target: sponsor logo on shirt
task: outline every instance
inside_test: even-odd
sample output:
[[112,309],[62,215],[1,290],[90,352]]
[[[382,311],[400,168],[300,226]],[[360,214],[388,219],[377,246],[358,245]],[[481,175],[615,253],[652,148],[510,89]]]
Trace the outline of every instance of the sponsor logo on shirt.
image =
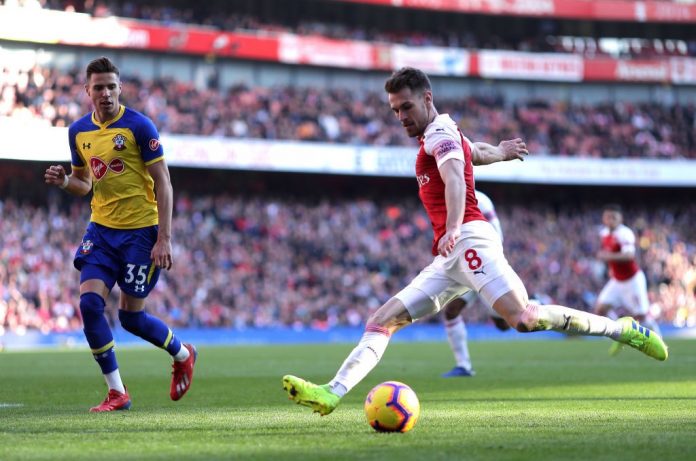
[[432,153],[436,160],[440,161],[439,160],[447,154],[453,151],[461,149],[455,141],[451,140],[444,140],[439,143],[433,148]]
[[92,170],[94,177],[99,180],[107,173],[108,167],[104,161],[96,157],[92,157],[90,160],[90,166]]
[[113,171],[114,173],[118,174],[122,173],[125,169],[125,165],[123,161],[119,158],[114,158],[108,165],[101,159],[97,157],[92,157],[90,160],[90,166],[92,170],[94,176],[97,181],[103,178],[109,170]]
[[125,168],[125,166],[123,162],[120,158],[114,158],[109,164],[108,168],[111,170],[115,173],[119,174],[123,172]]
[[160,145],[160,144],[159,140],[154,138],[149,141],[149,146],[150,150],[154,152],[155,150],[156,152]]

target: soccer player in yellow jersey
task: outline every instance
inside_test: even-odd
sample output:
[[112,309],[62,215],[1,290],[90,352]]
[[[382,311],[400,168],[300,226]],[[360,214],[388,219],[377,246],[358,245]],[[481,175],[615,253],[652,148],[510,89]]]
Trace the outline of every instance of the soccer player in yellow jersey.
[[182,343],[162,321],[144,312],[145,299],[156,283],[161,269],[171,269],[172,263],[171,228],[173,193],[168,170],[155,126],[149,118],[120,104],[121,85],[118,68],[106,56],[91,61],[86,69],[86,91],[94,106],[94,111],[73,123],[69,129],[69,141],[72,159],[70,176],[61,165],[50,166],[45,173],[45,182],[59,187],[74,195],[83,196],[92,191],[91,218],[81,243],[75,254],[74,265],[80,272],[80,306],[86,339],[109,387],[106,399],[89,411],[100,412],[129,409],[132,401],[121,379],[114,351],[113,335],[104,314],[105,300],[116,282],[120,286],[119,318],[124,329],[167,351],[174,359],[170,396],[172,400],[178,400],[189,390],[197,354],[195,346]]

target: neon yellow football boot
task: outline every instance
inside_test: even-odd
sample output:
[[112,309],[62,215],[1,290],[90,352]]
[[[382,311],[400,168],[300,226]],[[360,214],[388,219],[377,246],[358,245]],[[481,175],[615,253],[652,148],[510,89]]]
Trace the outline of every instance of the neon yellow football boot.
[[310,407],[316,412],[323,416],[329,414],[337,407],[340,400],[339,396],[331,392],[328,384],[322,385],[318,385],[291,375],[287,375],[282,378],[284,390],[288,393],[289,399],[293,400],[298,404]]
[[637,321],[630,317],[623,317],[617,320],[622,324],[623,328],[621,334],[617,340],[619,342],[630,346],[657,360],[664,361],[668,358],[668,348],[660,336],[651,330],[645,327],[640,325]]

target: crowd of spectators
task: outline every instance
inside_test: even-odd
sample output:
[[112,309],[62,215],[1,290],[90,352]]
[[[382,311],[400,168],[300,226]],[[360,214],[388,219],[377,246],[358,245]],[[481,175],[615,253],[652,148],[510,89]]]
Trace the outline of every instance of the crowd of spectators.
[[[175,326],[248,327],[284,326],[325,328],[337,325],[358,325],[429,262],[430,225],[418,202],[408,199],[374,201],[326,198],[317,202],[299,198],[178,195],[173,226],[175,269],[163,275],[146,308]],[[287,87],[212,86],[203,90],[171,79],[147,80],[123,75],[123,103],[150,116],[163,133],[379,145],[403,145],[409,141],[385,104],[382,92],[354,93],[348,90]],[[472,95],[456,100],[437,99],[438,108],[458,120],[464,133],[477,141],[522,136],[534,154],[612,158],[696,158],[696,106],[624,103],[580,104],[531,100],[511,102],[495,95]],[[88,219],[86,203],[53,203],[40,208],[2,198],[0,214],[0,334],[33,330],[56,332],[79,330],[78,277],[70,262]],[[599,213],[592,205],[562,211],[545,204],[528,205],[499,203],[498,210],[506,232],[505,246],[508,258],[533,293],[547,296],[557,302],[589,310],[605,280],[605,267],[595,259]],[[649,280],[652,313],[662,321],[679,326],[696,326],[696,244],[691,240],[695,206],[656,209],[638,206],[627,213],[627,222],[637,233],[642,266]],[[0,0],[0,4],[14,3],[61,9],[76,3],[96,16],[118,15],[168,23],[198,23],[225,30],[262,30],[425,45],[555,51],[557,46],[577,46],[577,40],[520,40],[514,45],[494,37],[490,43],[470,34],[425,34],[353,29],[338,24],[303,22],[293,26],[265,23],[252,16],[235,14],[199,18],[190,10],[128,2],[86,2]],[[64,127],[92,109],[82,87],[83,73],[36,67],[25,71],[0,65],[0,119],[5,116]],[[116,290],[108,302],[110,319],[115,323]],[[474,321],[485,319],[481,309],[465,314]],[[696,54],[696,42],[688,42],[686,54]]]
[[118,0],[101,1],[95,0],[0,0],[0,4],[81,12],[97,17],[108,17],[113,16],[151,21],[174,27],[192,25],[208,27],[223,31],[261,32],[265,34],[292,33],[303,36],[313,36],[387,43],[396,43],[411,46],[437,46],[470,49],[495,49],[537,52],[556,52],[582,54],[586,56],[639,57],[644,58],[658,56],[696,56],[696,40],[656,36],[651,38],[639,37],[613,37],[570,35],[562,30],[556,21],[549,19],[535,22],[537,27],[527,27],[524,32],[516,28],[514,32],[505,34],[505,25],[493,33],[490,27],[476,27],[477,16],[463,16],[456,28],[435,22],[430,28],[427,23],[422,23],[420,28],[403,27],[398,30],[388,23],[383,27],[372,27],[326,19],[295,17],[291,14],[279,15],[264,19],[255,14],[239,11],[240,5],[190,5],[186,6],[159,2],[138,2]]
[[[345,89],[302,88],[293,86],[257,87],[239,85],[224,89],[213,86],[199,90],[191,84],[170,79],[145,80],[124,75],[121,100],[125,104],[149,116],[163,133],[358,144],[382,146],[408,145],[413,142],[403,134],[403,130],[389,109],[381,92],[355,92]],[[522,100],[506,101],[501,95],[471,95],[457,99],[438,99],[437,106],[441,113],[448,113],[458,121],[463,132],[471,139],[490,141],[521,136],[534,154],[602,158],[696,158],[696,105],[692,103],[668,105],[653,103],[610,102],[598,104],[575,104],[565,101]],[[65,126],[91,110],[91,104],[83,88],[81,71],[62,72],[52,68],[38,67],[24,70],[0,66],[0,116],[37,120],[48,125]]]
[[[263,194],[255,197],[242,197],[177,194],[173,227],[174,268],[163,274],[145,307],[174,326],[238,328],[280,326],[299,328],[326,328],[337,325],[358,325],[430,262],[430,224],[418,201],[407,197],[374,201],[369,199],[278,197]],[[78,305],[78,273],[70,264],[88,219],[86,204],[78,200],[67,206],[48,199],[49,206],[33,207],[8,199],[0,202],[0,334],[7,332],[22,333],[28,330],[47,332],[75,331],[81,327]],[[500,203],[496,204],[504,228],[506,256],[533,294],[548,296],[552,301],[590,310],[606,278],[604,266],[594,258],[599,244],[600,210],[591,204],[560,210],[546,204]],[[696,243],[687,239],[693,235],[694,206],[654,209],[639,205],[625,212],[627,224],[636,231],[640,264],[648,277],[652,313],[662,322],[682,326],[696,326]],[[111,321],[116,323],[117,288],[107,302]],[[471,309],[465,314],[470,321],[485,320],[483,309]]]

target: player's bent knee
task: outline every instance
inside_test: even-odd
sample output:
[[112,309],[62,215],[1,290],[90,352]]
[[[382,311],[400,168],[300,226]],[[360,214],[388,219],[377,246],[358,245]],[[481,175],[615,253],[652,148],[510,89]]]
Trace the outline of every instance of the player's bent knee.
[[375,325],[387,329],[392,334],[402,328],[412,323],[412,319],[410,314],[401,301],[395,298],[392,298],[369,317],[367,323],[369,325]]
[[446,320],[452,320],[458,317],[461,313],[463,309],[466,305],[465,301],[459,298],[451,301],[445,306],[444,311],[444,315]]
[[384,329],[389,331],[391,335],[392,334],[404,327],[412,323],[410,316],[407,318],[398,316],[396,317],[386,317],[373,314],[373,315],[368,318],[367,324],[377,326]]
[[87,327],[97,321],[100,321],[104,314],[105,302],[103,298],[99,294],[92,292],[88,292],[81,295],[79,304],[80,310],[83,320],[83,324]]

